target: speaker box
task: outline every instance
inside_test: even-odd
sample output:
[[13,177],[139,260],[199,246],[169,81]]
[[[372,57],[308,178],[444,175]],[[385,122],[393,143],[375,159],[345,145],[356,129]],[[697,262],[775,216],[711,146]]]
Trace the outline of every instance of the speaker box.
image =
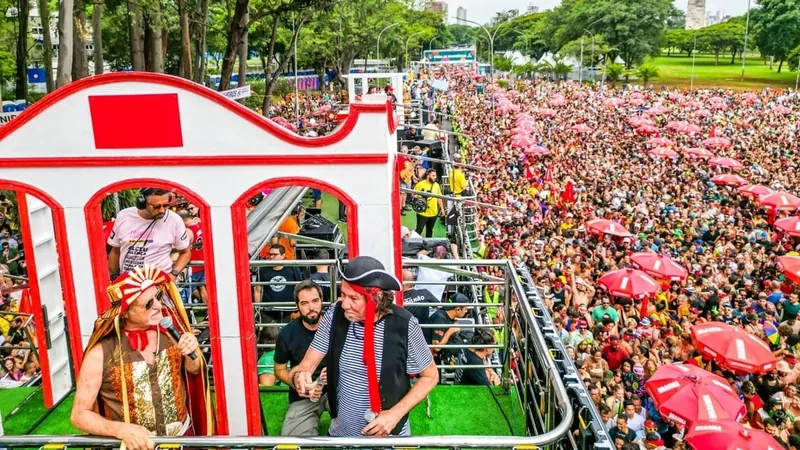
[[410,238],[408,239],[403,239],[402,244],[402,255],[406,257],[414,257],[422,250],[431,250],[438,245],[443,245],[450,249],[450,241],[445,238]]
[[303,223],[300,230],[299,235],[323,240],[333,242],[339,233],[338,224],[332,222],[324,217],[320,213],[307,218]]

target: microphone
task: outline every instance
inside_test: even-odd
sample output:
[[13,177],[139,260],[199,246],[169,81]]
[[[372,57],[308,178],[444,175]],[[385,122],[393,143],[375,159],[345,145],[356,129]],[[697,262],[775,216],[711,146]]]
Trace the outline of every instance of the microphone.
[[[180,340],[181,334],[174,326],[173,321],[171,317],[163,317],[160,322],[160,326],[177,342]],[[194,352],[187,355],[190,359],[195,360],[198,358],[195,352]]]

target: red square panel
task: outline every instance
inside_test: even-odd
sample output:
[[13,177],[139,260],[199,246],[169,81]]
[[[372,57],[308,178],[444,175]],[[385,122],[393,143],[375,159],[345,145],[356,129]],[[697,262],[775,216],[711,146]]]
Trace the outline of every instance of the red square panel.
[[177,93],[165,94],[117,95],[88,96],[95,144],[96,149],[125,149],[179,147],[183,146],[180,114]]

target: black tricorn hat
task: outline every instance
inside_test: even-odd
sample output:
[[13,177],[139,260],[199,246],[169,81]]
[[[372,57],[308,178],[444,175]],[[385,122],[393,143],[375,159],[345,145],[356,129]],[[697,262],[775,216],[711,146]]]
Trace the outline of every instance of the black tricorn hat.
[[397,291],[402,290],[402,285],[395,276],[386,271],[382,263],[373,257],[365,256],[360,256],[350,260],[346,267],[343,270],[341,262],[337,263],[339,273],[342,279],[349,283],[364,287],[374,287],[386,291]]

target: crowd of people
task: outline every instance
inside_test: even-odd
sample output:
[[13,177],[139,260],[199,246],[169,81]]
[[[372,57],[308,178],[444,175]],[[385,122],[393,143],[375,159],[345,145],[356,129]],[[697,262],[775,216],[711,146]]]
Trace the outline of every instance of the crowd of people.
[[[451,88],[441,105],[456,109],[455,127],[470,138],[461,139],[460,151],[469,163],[497,170],[471,173],[479,201],[507,207],[507,211],[481,210],[479,257],[508,258],[529,269],[552,314],[556,328],[618,448],[631,443],[647,448],[685,448],[683,427],[660,414],[643,386],[659,367],[669,363],[698,365],[729,379],[746,405],[743,423],[770,433],[787,448],[800,448],[800,401],[796,385],[800,369],[795,355],[800,347],[798,289],[775,264],[778,256],[798,254],[800,240],[772,227],[776,219],[796,212],[767,210],[732,186],[714,184],[713,175],[735,172],[752,185],[762,185],[774,190],[797,193],[797,95],[768,89],[759,92],[655,90],[636,87],[623,89],[523,80],[501,89],[464,70],[444,68],[438,75],[447,79]],[[691,338],[691,326],[710,321],[723,321],[764,339],[778,359],[777,366],[763,375],[736,373],[700,355]],[[608,295],[597,282],[609,270],[634,267],[630,256],[637,251],[667,255],[690,272],[687,281],[660,280],[659,292],[647,302]],[[684,150],[704,147],[703,141],[714,136],[728,139],[731,144],[705,145],[715,156],[734,158],[743,164],[737,171],[711,166],[707,159],[690,157]],[[592,234],[586,223],[596,218],[608,219],[631,231],[628,237]],[[678,153],[660,157],[648,152],[653,136],[664,138],[662,146]],[[520,122],[525,115],[532,118],[524,128],[531,142],[519,144]]]

